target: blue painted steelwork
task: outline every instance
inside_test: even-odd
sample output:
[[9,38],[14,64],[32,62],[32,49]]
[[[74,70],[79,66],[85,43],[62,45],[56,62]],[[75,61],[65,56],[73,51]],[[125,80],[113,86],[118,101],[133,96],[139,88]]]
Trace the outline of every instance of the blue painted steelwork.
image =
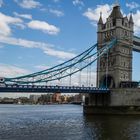
[[[116,44],[117,40],[115,39],[113,39],[113,40],[105,44],[100,50],[96,51],[95,50],[97,46],[97,44],[96,44],[85,51],[79,55],[61,64],[45,70],[35,73],[23,76],[12,78],[5,78],[5,82],[7,83],[11,82],[9,83],[26,84],[40,83],[44,83],[48,82],[62,79],[69,76],[73,75],[78,72],[81,71],[92,64],[93,63],[99,58],[103,55],[106,54],[107,51]],[[87,64],[87,60],[88,62]],[[83,65],[80,65],[81,64]]]
[[[38,85],[32,85],[30,84],[45,83],[52,81],[63,79],[63,78],[68,77],[75,74],[76,73],[81,71],[89,66],[93,63],[103,55],[107,53],[111,47],[112,48],[115,44],[116,46],[117,41],[118,40],[114,39],[113,40],[105,44],[104,45],[102,48],[97,51],[97,48],[98,44],[96,44],[92,46],[88,49],[75,57],[63,63],[48,69],[34,73],[22,76],[11,78],[5,78],[3,81],[3,77],[0,81],[1,82],[0,87],[0,92],[42,92],[47,93],[51,92],[72,93],[110,93],[110,90],[106,88],[86,87],[63,86],[45,86],[44,84],[40,86]],[[136,36],[134,36],[133,41],[134,46],[133,47],[133,51],[135,51],[140,52],[140,38]],[[140,81],[139,84],[140,86]],[[5,79],[5,83],[4,81]]]
[[140,37],[134,36],[133,39],[133,51],[140,52]]
[[21,92],[26,93],[24,92],[31,93],[29,92],[34,93],[80,93],[97,94],[97,93],[99,94],[110,93],[110,90],[106,88],[102,88],[90,87],[86,87],[70,86],[49,86],[41,85],[43,86],[31,85],[6,85],[2,87],[0,87],[0,92]]
[[71,61],[76,61],[76,59],[78,59],[77,62],[78,62],[84,58],[86,56],[93,50],[97,47],[97,44],[95,44],[95,45],[91,47],[85,51],[73,58],[65,62],[60,64],[48,69],[34,73],[31,74],[18,77],[10,78],[6,78],[6,80],[11,80],[12,78],[12,80],[16,79],[20,79],[23,78],[36,76],[44,74],[48,74],[52,72],[62,70],[60,69],[65,68],[71,65],[69,63],[73,62]]

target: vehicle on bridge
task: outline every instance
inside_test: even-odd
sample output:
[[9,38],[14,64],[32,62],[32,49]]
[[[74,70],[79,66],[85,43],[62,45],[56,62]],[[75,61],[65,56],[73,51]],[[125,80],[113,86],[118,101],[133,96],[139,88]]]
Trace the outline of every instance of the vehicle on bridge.
[[5,78],[4,77],[0,77],[0,87],[6,87]]
[[120,83],[120,88],[138,88],[139,86],[139,82],[133,81],[123,81],[121,82]]
[[5,78],[4,77],[0,77],[0,83],[4,83],[5,82]]

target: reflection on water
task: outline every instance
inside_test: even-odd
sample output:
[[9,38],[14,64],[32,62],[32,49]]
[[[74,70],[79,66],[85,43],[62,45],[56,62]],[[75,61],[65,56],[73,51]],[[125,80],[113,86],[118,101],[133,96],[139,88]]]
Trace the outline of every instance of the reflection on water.
[[101,140],[140,140],[140,116],[118,116],[112,115],[114,116],[90,116],[86,117],[85,121],[87,124],[87,128],[92,132],[90,132],[94,139]]
[[36,105],[38,106],[30,105],[0,105],[0,140],[29,140],[85,140],[140,140],[140,116],[84,116],[82,112],[82,106],[74,105]]

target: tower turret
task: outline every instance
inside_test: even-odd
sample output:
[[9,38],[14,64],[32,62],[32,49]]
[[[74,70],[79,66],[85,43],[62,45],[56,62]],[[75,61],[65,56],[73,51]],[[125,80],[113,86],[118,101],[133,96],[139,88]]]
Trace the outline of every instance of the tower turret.
[[102,16],[102,12],[100,12],[100,17],[98,23],[98,31],[102,30],[103,24]]
[[133,20],[132,13],[130,14],[129,23],[130,23],[134,24]]
[[116,2],[111,13],[104,24],[102,21],[101,14],[98,24],[98,50],[104,46],[104,44],[110,41],[114,38],[118,40],[116,45],[111,48],[108,53],[108,55],[104,55],[99,58],[97,62],[97,86],[100,87],[104,87],[117,88],[119,87],[121,82],[124,81],[131,81],[132,79],[132,55],[133,35],[133,19],[131,14],[130,18],[124,17],[123,16],[120,9],[120,5]]
[[103,38],[102,30],[104,25],[103,23],[102,16],[102,12],[100,12],[100,17],[98,23],[98,44],[102,43],[102,39],[103,41],[102,37]]
[[132,13],[130,14],[129,23],[130,27],[133,32],[134,23],[132,15]]

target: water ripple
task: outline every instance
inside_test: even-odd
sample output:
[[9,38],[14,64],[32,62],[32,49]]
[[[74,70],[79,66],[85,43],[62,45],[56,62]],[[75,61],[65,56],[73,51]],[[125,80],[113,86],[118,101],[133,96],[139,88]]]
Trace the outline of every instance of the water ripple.
[[38,106],[32,105],[0,105],[0,140],[38,140],[140,140],[140,117],[136,116],[84,116],[82,110],[82,106],[74,105],[36,105]]

